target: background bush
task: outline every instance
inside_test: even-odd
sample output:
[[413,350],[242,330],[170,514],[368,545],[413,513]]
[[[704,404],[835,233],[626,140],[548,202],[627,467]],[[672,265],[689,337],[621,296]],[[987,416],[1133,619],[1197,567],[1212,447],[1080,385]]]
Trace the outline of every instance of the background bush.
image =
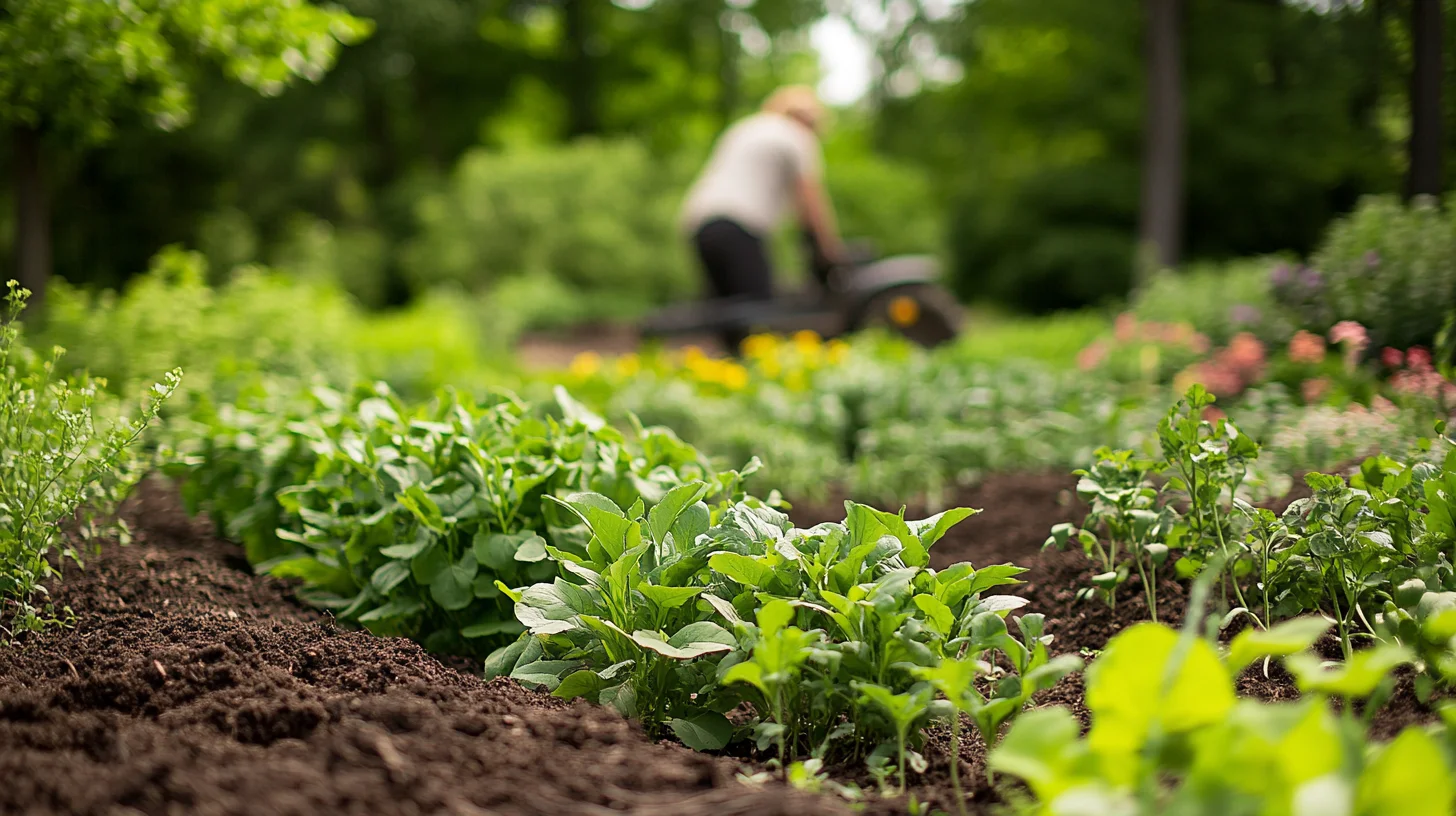
[[1216,345],[1225,345],[1237,332],[1250,331],[1268,344],[1283,344],[1293,332],[1288,320],[1282,313],[1270,290],[1270,274],[1278,265],[1288,260],[1272,256],[1234,260],[1220,263],[1208,262],[1188,265],[1182,270],[1164,272],[1153,277],[1134,298],[1130,308],[1139,319],[1175,323],[1183,322],[1191,325]]
[[1353,213],[1334,221],[1310,262],[1313,270],[1291,274],[1278,291],[1294,308],[1303,328],[1322,334],[1339,320],[1354,320],[1366,326],[1374,346],[1406,347],[1431,344],[1456,300],[1456,217],[1442,211],[1435,200],[1417,200],[1406,206],[1390,195],[1365,198]]

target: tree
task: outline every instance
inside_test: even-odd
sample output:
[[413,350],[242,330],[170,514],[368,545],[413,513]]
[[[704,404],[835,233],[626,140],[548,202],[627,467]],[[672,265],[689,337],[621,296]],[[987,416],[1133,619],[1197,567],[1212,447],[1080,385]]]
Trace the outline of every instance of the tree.
[[1147,257],[1140,260],[1160,268],[1176,266],[1180,257],[1184,190],[1184,135],[1182,41],[1183,0],[1145,0],[1146,121],[1141,200],[1140,243]]
[[0,127],[11,131],[14,146],[18,279],[33,292],[32,306],[41,300],[50,270],[50,225],[45,170],[47,149],[84,149],[110,139],[117,117],[135,111],[146,115],[157,129],[172,130],[187,124],[192,108],[190,85],[198,60],[216,61],[229,77],[265,95],[275,95],[299,78],[317,82],[333,64],[340,45],[354,42],[370,34],[370,24],[340,11],[313,6],[299,0],[0,0]]
[[1441,98],[1443,71],[1444,26],[1442,0],[1411,0],[1411,29],[1413,61],[1410,83],[1411,133],[1409,143],[1409,167],[1406,190],[1409,196],[1424,195],[1439,196],[1442,190],[1442,126],[1443,110]]

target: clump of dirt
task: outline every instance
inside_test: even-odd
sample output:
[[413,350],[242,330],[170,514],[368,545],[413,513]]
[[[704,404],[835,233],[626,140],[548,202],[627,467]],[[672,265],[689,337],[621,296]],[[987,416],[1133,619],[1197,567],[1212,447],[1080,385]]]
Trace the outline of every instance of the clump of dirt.
[[535,694],[506,679],[489,683],[443,664],[410,641],[341,630],[322,614],[298,605],[285,583],[243,572],[237,547],[210,537],[206,526],[185,518],[168,487],[150,483],[126,509],[137,534],[131,547],[108,546],[56,588],[55,599],[80,615],[76,627],[35,636],[6,653],[0,667],[0,813],[376,814],[610,814],[826,814],[847,812],[839,800],[800,793],[777,784],[750,786],[737,781],[740,763],[645,739],[641,730],[605,709]]

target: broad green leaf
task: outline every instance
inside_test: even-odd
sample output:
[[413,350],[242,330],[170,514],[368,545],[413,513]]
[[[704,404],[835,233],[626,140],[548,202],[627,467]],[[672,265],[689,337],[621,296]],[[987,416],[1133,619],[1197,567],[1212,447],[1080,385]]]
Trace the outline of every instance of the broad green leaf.
[[736,637],[717,624],[710,621],[697,621],[686,625],[671,636],[668,641],[673,647],[686,648],[696,644],[719,644],[733,647],[737,645]]
[[731,651],[734,644],[697,641],[685,643],[681,646],[675,646],[662,637],[661,633],[644,630],[638,630],[632,633],[631,638],[639,646],[670,658],[688,660],[708,654]]
[[644,583],[638,588],[646,598],[659,608],[665,610],[677,608],[698,596],[705,589],[701,587],[674,587],[653,585]]
[[794,609],[788,602],[780,599],[774,599],[763,605],[756,613],[756,618],[762,637],[769,637],[784,628],[794,618]]
[[679,552],[687,552],[695,546],[699,536],[707,532],[711,522],[710,510],[706,504],[701,500],[684,508],[671,529],[675,549]]
[[756,588],[763,588],[772,574],[772,569],[767,565],[749,556],[728,552],[719,552],[710,556],[708,563],[712,569],[744,585]]
[[553,691],[560,685],[563,675],[580,665],[580,661],[564,660],[538,660],[516,668],[509,676],[525,684],[544,687],[549,691]]
[[371,585],[381,593],[387,595],[410,575],[410,567],[402,561],[389,561],[376,570],[371,577]]
[[423,607],[419,600],[412,598],[397,598],[385,604],[358,616],[358,622],[365,623],[407,617],[414,615],[421,611]]
[[969,508],[955,508],[935,515],[923,520],[907,522],[909,529],[920,541],[923,547],[928,550],[936,543],[953,527],[965,519],[981,511]]
[[388,558],[395,559],[409,560],[424,551],[434,539],[432,534],[427,528],[421,527],[414,541],[382,547],[379,552]]
[[1357,813],[1363,816],[1391,815],[1410,816],[1449,816],[1456,801],[1456,784],[1441,747],[1431,735],[1417,726],[1408,726],[1366,767],[1360,778],[1357,790]]
[[494,620],[492,621],[483,621],[463,627],[460,632],[462,637],[473,639],[500,634],[518,634],[524,630],[523,624],[516,620]]
[[[694,482],[673,488],[651,510],[648,515],[648,530],[653,543],[662,544],[684,511],[697,502],[706,494],[709,488],[707,484],[702,482]],[[688,542],[676,542],[676,548],[681,551],[692,544]]]
[[764,681],[762,669],[758,664],[750,662],[743,662],[732,666],[723,676],[721,681],[723,685],[730,685],[736,682],[745,682],[754,686],[766,695],[770,693]]
[[436,541],[430,545],[423,551],[412,559],[410,565],[413,576],[417,584],[424,586],[430,585],[439,574],[451,566],[449,554],[445,547]]
[[548,557],[545,540],[538,535],[530,534],[523,542],[514,554],[514,559],[519,562],[535,563],[544,560]]
[[1348,662],[1325,666],[1318,657],[1307,653],[1291,655],[1283,661],[1295,679],[1302,693],[1315,693],[1354,699],[1364,698],[1373,694],[1382,681],[1397,667],[1411,662],[1412,656],[1409,650],[1396,644],[1380,643],[1373,647],[1355,652]]
[[1093,751],[1106,758],[1115,771],[1115,781],[1128,785],[1137,765],[1133,762],[1155,722],[1165,733],[1181,733],[1220,721],[1235,704],[1233,681],[1213,647],[1201,638],[1187,641],[1188,649],[1175,669],[1168,665],[1180,643],[1179,632],[1160,624],[1141,622],[1115,636],[1086,672],[1086,702],[1094,717],[1088,741]]
[[1317,617],[1303,617],[1282,622],[1267,630],[1250,628],[1246,629],[1236,636],[1230,646],[1227,661],[1231,671],[1237,673],[1256,660],[1265,657],[1283,657],[1304,651],[1313,645],[1332,625],[1330,621]]
[[579,670],[565,677],[552,693],[553,696],[568,699],[579,697],[592,698],[602,689],[605,684],[603,680],[596,672],[588,670]]
[[1088,781],[1084,775],[1077,773],[1080,754],[1086,754],[1086,746],[1078,741],[1081,725],[1068,709],[1059,706],[1028,711],[1014,721],[1009,731],[989,756],[987,763],[991,770],[1018,778],[1027,784],[1042,802],[1051,802],[1063,793]]
[[920,594],[915,596],[913,600],[916,605],[927,617],[933,625],[937,633],[947,637],[955,626],[955,617],[950,608],[940,601],[929,595]]
[[716,751],[725,748],[732,736],[733,726],[723,715],[715,712],[705,711],[694,715],[689,719],[677,718],[672,719],[669,724],[674,733],[687,747],[701,751]]
[[481,530],[472,538],[472,550],[479,563],[496,573],[504,572],[512,568],[518,551],[527,537],[535,537],[530,532],[511,534]]
[[983,567],[976,570],[966,594],[973,596],[993,587],[1007,585],[1014,585],[1022,583],[1015,577],[1028,571],[1026,568],[1010,564],[1000,564]]
[[509,675],[518,660],[526,649],[529,638],[521,638],[510,644],[495,650],[484,660],[484,667],[483,678],[488,681],[496,677]]
[[410,484],[403,493],[397,495],[395,499],[421,522],[427,528],[437,533],[442,534],[446,531],[444,519],[439,507],[419,484]]
[[474,600],[474,581],[478,568],[473,553],[467,553],[458,563],[451,565],[437,575],[430,585],[430,595],[443,608],[449,611],[456,611],[469,605]]

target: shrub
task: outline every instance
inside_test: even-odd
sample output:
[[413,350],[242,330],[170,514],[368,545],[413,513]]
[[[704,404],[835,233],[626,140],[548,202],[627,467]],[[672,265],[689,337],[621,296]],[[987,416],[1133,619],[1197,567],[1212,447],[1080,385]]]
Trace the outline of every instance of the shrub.
[[[107,405],[101,382],[86,378],[68,378],[58,375],[58,362],[64,350],[56,348],[50,358],[41,360],[22,344],[17,318],[30,292],[10,281],[4,323],[0,328],[0,500],[0,644],[8,643],[22,632],[37,631],[70,613],[34,600],[47,594],[43,582],[60,575],[58,565],[67,558],[79,564],[83,557],[76,546],[62,544],[73,526],[84,541],[112,527],[106,520],[117,501],[141,473],[131,456],[131,448],[179,383],[180,371],[169,371],[162,382],[153,386],[137,416],[127,418],[118,405]],[[97,419],[102,411],[115,414],[109,423]],[[54,563],[49,556],[59,547],[61,556]]]
[[1220,263],[1194,263],[1179,271],[1165,271],[1154,276],[1135,296],[1130,309],[1142,320],[1189,324],[1217,345],[1227,344],[1238,332],[1251,332],[1268,345],[1280,345],[1288,339],[1293,330],[1272,296],[1269,283],[1270,272],[1282,259],[1272,257],[1243,259]]
[[697,291],[697,276],[678,230],[677,211],[687,177],[674,162],[663,162],[638,143],[585,141],[566,146],[533,148],[504,152],[479,150],[464,156],[444,189],[423,197],[417,207],[420,236],[405,249],[404,266],[408,279],[418,291],[446,282],[481,292],[515,276],[550,274],[591,304],[597,317],[630,315],[647,304],[664,302]]
[[208,262],[201,254],[174,246],[157,253],[149,270],[121,291],[86,292],[57,281],[48,295],[42,339],[68,349],[67,364],[106,381],[111,388],[123,392],[158,379],[174,364],[189,372],[187,393],[210,392],[243,372],[306,375],[322,370],[347,379],[352,352],[340,340],[355,313],[352,303],[334,287],[300,283],[258,267],[239,268],[228,282],[215,289],[208,285]]
[[1431,345],[1456,299],[1456,220],[1441,212],[1434,200],[1418,200],[1407,207],[1391,196],[1366,197],[1352,214],[1333,223],[1311,261],[1311,269],[1277,269],[1273,280],[1277,297],[1291,308],[1302,327],[1322,335],[1339,321],[1352,320],[1366,326],[1375,347],[1407,348],[1416,345]]

